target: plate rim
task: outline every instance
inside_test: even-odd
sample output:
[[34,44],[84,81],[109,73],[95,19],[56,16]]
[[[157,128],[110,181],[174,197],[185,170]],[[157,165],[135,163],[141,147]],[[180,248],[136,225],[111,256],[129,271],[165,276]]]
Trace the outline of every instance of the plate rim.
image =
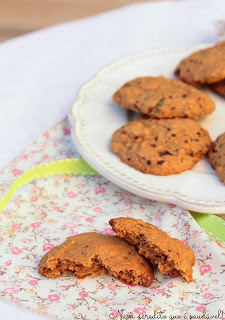
[[[137,195],[150,199],[158,201],[172,203],[184,209],[204,213],[212,213],[223,214],[225,211],[225,201],[209,201],[193,199],[174,191],[162,190],[153,187],[150,191],[132,184],[115,175],[104,166],[96,161],[81,143],[77,135],[78,125],[83,126],[80,116],[80,107],[84,104],[86,88],[94,84],[106,73],[112,69],[125,63],[129,63],[133,60],[138,59],[147,55],[164,54],[171,52],[177,52],[182,51],[186,52],[206,48],[213,44],[200,44],[195,46],[170,47],[164,48],[157,48],[143,51],[126,57],[107,65],[95,74],[91,79],[86,82],[78,89],[77,99],[71,106],[68,116],[71,127],[71,134],[72,140],[82,157],[96,170],[107,179],[119,186]],[[183,199],[187,197],[187,200]]]

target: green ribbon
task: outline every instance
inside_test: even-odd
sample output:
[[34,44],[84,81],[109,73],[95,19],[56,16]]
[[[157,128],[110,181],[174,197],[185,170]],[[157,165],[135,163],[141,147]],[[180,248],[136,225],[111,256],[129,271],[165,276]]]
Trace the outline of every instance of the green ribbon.
[[[68,159],[60,160],[40,165],[33,168],[22,174],[17,178],[9,189],[1,199],[0,197],[0,212],[4,209],[11,199],[17,189],[27,183],[35,179],[47,177],[55,175],[72,174],[93,175],[97,175],[99,174],[82,159],[71,158],[73,159]],[[204,214],[195,212],[191,212],[193,217],[204,231],[213,237],[220,242],[225,243],[225,221],[218,217],[212,214]]]

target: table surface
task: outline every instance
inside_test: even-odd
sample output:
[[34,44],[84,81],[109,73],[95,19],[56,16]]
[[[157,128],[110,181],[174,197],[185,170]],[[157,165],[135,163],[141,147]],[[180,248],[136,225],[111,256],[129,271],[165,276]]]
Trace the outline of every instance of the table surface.
[[[148,0],[116,0],[112,1],[98,0],[40,0],[6,0],[8,1],[0,0],[0,42],[43,28],[56,24],[93,15],[102,12],[117,8],[134,3],[144,2]],[[154,2],[159,0],[150,0]]]

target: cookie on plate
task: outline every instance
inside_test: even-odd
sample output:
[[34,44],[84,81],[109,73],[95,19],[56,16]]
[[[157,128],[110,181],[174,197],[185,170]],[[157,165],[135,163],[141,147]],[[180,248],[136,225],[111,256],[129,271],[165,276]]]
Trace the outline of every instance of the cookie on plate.
[[225,78],[224,80],[217,82],[211,85],[211,87],[212,89],[225,97]]
[[216,140],[217,141],[213,142],[210,150],[208,154],[208,158],[217,175],[221,181],[225,184],[225,132],[219,136]]
[[189,119],[151,119],[139,118],[130,122],[116,131],[113,135],[111,141],[111,148],[119,157],[121,161],[141,172],[157,175],[169,175],[182,172],[192,168],[208,151],[211,144],[211,140],[208,132],[199,125],[196,121]]
[[197,119],[205,115],[212,113],[215,109],[215,104],[206,94],[195,88],[180,81],[169,79],[161,76],[159,77],[149,77],[137,78],[124,84],[120,89],[115,92],[113,98],[116,104],[130,110],[148,115],[152,118],[186,118]]
[[166,274],[182,275],[186,281],[191,282],[193,281],[192,272],[192,268],[195,263],[195,259],[193,251],[181,241],[170,236],[155,226],[151,224],[143,222],[141,219],[125,218],[118,218],[109,220],[109,223],[118,236],[124,239],[133,245],[138,249],[139,254],[150,260],[152,264],[156,266],[161,273]]
[[129,244],[124,240],[116,236],[105,235],[94,232],[90,232],[68,237],[66,241],[60,245],[50,250],[41,260],[39,266],[39,270],[40,274],[49,278],[57,278],[63,273],[71,271],[78,277],[83,278],[89,275],[96,276],[104,274],[112,275],[119,280],[127,284],[139,284],[143,286],[149,287],[154,279],[154,274],[151,265],[146,259],[139,255],[135,247]]
[[175,71],[175,75],[184,81],[190,84],[209,84],[217,82],[225,79],[225,40],[212,47],[205,49],[200,50],[196,52],[185,58],[180,62]]

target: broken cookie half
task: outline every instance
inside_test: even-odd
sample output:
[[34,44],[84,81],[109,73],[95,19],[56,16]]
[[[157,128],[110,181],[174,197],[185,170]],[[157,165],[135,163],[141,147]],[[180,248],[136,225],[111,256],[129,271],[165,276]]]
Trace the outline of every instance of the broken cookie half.
[[89,275],[96,276],[104,274],[112,275],[119,280],[127,284],[139,284],[146,287],[149,287],[154,279],[154,274],[150,263],[143,257],[139,255],[135,247],[125,241],[117,236],[104,235],[96,232],[90,232],[72,236],[67,238],[65,242],[46,253],[40,262],[39,267],[40,274],[49,278],[57,278],[63,273],[71,271],[79,278],[83,278]]
[[141,219],[126,218],[122,218],[111,219],[109,223],[118,236],[124,239],[133,245],[138,249],[139,254],[150,260],[152,264],[156,266],[161,273],[165,274],[182,275],[186,281],[191,282],[193,281],[192,272],[192,267],[195,263],[195,259],[193,251],[181,241],[171,237],[167,234],[153,225],[142,221]]

